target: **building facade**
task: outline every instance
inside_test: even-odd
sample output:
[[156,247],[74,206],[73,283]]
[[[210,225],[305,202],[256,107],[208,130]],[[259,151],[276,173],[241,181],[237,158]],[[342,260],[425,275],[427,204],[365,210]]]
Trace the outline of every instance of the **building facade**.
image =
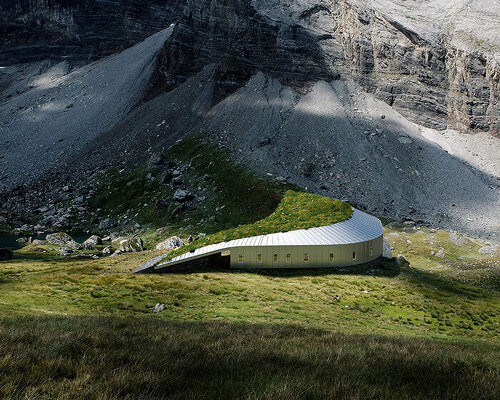
[[372,261],[381,256],[383,249],[383,228],[379,219],[354,208],[350,219],[335,224],[314,228],[304,229],[238,239],[206,246],[178,256],[152,267],[139,269],[135,272],[153,272],[151,268],[165,269],[171,266],[211,256],[218,255],[230,257],[230,268],[305,268],[342,267],[361,264]]

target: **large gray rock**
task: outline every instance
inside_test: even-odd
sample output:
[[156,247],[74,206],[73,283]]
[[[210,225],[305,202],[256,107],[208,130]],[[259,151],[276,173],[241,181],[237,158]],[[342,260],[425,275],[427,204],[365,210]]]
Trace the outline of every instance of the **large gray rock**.
[[157,303],[155,306],[150,308],[151,311],[158,312],[164,311],[166,308],[165,304],[161,303]]
[[436,257],[443,258],[445,257],[445,252],[443,248],[440,248],[435,254]]
[[74,240],[71,237],[71,236],[66,233],[62,232],[60,232],[56,233],[50,234],[46,236],[46,240],[48,243],[60,246],[74,250],[78,250],[82,249],[82,245],[78,243]]
[[156,245],[156,250],[171,250],[175,249],[184,245],[184,242],[180,238],[176,236],[173,236],[161,242]]
[[383,241],[383,249],[382,256],[386,258],[392,258],[392,248],[388,241],[384,238]]
[[102,254],[105,255],[111,255],[112,253],[111,247],[110,246],[106,246],[102,251]]
[[93,235],[83,242],[83,245],[89,244],[93,246],[98,245],[102,245],[102,240],[99,236],[95,235]]
[[496,246],[483,246],[485,247],[481,247],[478,251],[479,254],[492,255],[500,251],[500,248]]
[[143,246],[143,242],[141,238],[132,238],[128,239],[125,239],[120,241],[120,246],[118,250],[120,253],[135,252],[139,252],[144,250]]
[[175,193],[174,194],[173,199],[178,202],[185,202],[190,200],[194,197],[190,191],[186,189],[177,189]]
[[108,231],[114,227],[115,227],[119,224],[117,222],[110,218],[105,218],[107,219],[102,220],[99,225],[99,230],[102,231]]

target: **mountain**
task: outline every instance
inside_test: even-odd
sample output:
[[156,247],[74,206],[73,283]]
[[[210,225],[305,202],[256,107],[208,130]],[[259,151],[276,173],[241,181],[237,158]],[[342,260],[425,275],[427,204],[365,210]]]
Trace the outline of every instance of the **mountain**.
[[[68,181],[78,188],[120,164],[131,169],[189,134],[197,134],[230,151],[232,157],[262,175],[282,179],[313,191],[348,200],[359,207],[392,220],[409,220],[455,229],[494,240],[500,227],[500,170],[499,50],[500,10],[496,3],[461,1],[445,4],[441,1],[361,1],[186,0],[146,2],[137,1],[105,2],[4,2],[0,30],[17,33],[3,36],[0,60],[7,60],[0,71],[1,99],[0,161],[4,198],[3,211],[22,212],[56,200],[54,196]],[[143,39],[148,34],[173,22],[175,26],[117,54],[109,55]],[[23,45],[35,46],[32,56],[25,58]],[[46,51],[49,42],[58,49]],[[83,66],[89,60],[106,57]]]

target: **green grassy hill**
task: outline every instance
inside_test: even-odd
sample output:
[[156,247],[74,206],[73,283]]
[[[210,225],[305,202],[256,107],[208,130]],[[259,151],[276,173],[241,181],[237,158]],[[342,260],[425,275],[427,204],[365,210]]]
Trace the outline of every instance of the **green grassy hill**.
[[2,320],[0,331],[0,398],[61,399],[65,398],[94,399],[345,399],[353,400],[380,399],[498,399],[498,369],[493,366],[499,349],[485,343],[455,343],[409,338],[393,338],[371,335],[356,335],[285,325],[240,324],[221,322],[186,322],[114,317],[46,317]]
[[[352,268],[298,271],[249,271],[202,269],[158,275],[136,275],[131,273],[139,264],[157,254],[151,251],[97,260],[15,260],[1,263],[0,271],[0,397],[11,398],[236,398],[259,399],[275,398],[320,399],[326,397],[342,399],[498,398],[500,360],[500,261],[477,254],[480,243],[468,240],[456,246],[448,233],[406,228],[385,230],[385,236],[409,262],[388,261]],[[159,302],[166,304],[166,311],[155,313],[147,308]],[[439,259],[430,253],[441,247],[448,256]]]
[[[98,259],[66,258],[16,259],[0,263],[0,398],[10,399],[327,399],[500,399],[500,259],[477,253],[483,243],[446,232],[405,226],[384,227],[384,235],[402,257],[349,268],[294,270],[231,270],[211,266],[160,274],[132,274],[140,264],[162,253],[151,250]],[[170,210],[155,210],[151,198],[172,196],[172,187],[160,184],[160,173],[145,169],[117,172],[102,181],[94,205],[102,208],[103,216],[136,215],[147,230],[140,235],[150,249],[166,235],[208,232],[208,236],[171,255],[210,243],[241,237],[335,223],[350,217],[353,209],[344,202],[290,190],[288,186],[257,178],[242,167],[229,163],[221,151],[189,136],[168,151],[167,156],[185,169],[183,175],[187,187],[208,198],[195,204],[197,208],[173,217]],[[167,308],[157,314],[149,308],[162,302]]]

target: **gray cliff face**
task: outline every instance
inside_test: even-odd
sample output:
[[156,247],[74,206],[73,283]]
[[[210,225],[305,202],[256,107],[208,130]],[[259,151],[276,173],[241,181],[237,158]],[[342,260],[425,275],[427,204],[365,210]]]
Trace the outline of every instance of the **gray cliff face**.
[[199,71],[209,63],[223,61],[231,68],[238,68],[255,72],[259,70],[268,72],[289,83],[314,80],[318,78],[338,78],[338,74],[326,67],[321,56],[321,49],[315,34],[299,25],[282,24],[257,13],[250,3],[244,0],[187,0],[184,8],[183,15],[178,21],[172,38],[165,47],[161,61],[163,72],[173,78],[185,77]]
[[44,1],[30,0],[3,0],[0,4],[0,62],[9,64],[13,63],[37,61],[47,59],[59,60],[63,58],[78,61],[88,62],[122,50],[167,27],[178,18],[183,0],[122,0],[118,1],[102,0],[48,0]]
[[0,62],[7,64],[48,59],[87,62],[116,52],[137,42],[177,21],[175,32],[163,52],[161,70],[174,87],[182,79],[199,71],[209,62],[225,61],[232,70],[244,70],[243,75],[263,71],[296,88],[306,88],[319,79],[351,78],[412,120],[425,126],[440,129],[452,128],[464,131],[486,131],[500,137],[500,66],[499,19],[500,7],[485,0],[479,0],[472,4],[465,0],[456,0],[450,5],[439,0],[419,1],[381,0],[375,3],[367,0],[151,0],[74,0],[5,0],[0,3]]
[[178,25],[163,54],[163,70],[168,75],[189,75],[199,70],[208,62],[233,59],[243,67],[265,71],[286,84],[311,82],[320,79],[351,78],[414,121],[429,127],[440,129],[453,128],[472,131],[487,131],[496,136],[500,135],[499,75],[500,69],[493,50],[476,50],[466,46],[458,47],[456,41],[447,30],[433,27],[431,35],[416,29],[427,30],[427,26],[408,27],[407,21],[383,10],[370,8],[369,3],[346,0],[331,1],[311,0],[275,2],[271,0],[256,0],[251,3],[241,0],[187,0]]

